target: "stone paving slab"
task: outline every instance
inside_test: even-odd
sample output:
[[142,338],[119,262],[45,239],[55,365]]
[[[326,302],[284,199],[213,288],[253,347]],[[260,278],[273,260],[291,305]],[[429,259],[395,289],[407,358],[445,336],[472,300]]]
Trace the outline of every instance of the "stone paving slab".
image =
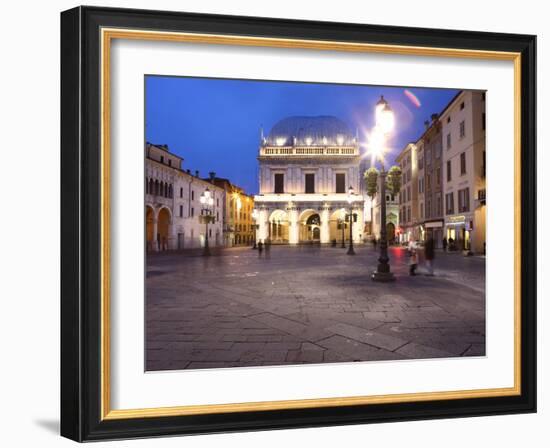
[[436,256],[436,277],[407,276],[407,258],[399,251],[390,251],[392,267],[397,279],[393,284],[381,284],[370,281],[370,273],[376,265],[378,254],[369,248],[358,246],[355,257],[346,256],[345,251],[334,248],[294,247],[272,247],[270,259],[260,258],[257,252],[247,248],[222,251],[211,257],[187,257],[183,252],[148,255],[146,287],[146,370],[218,368],[332,362],[347,362],[485,355],[485,332],[484,261],[476,257]]

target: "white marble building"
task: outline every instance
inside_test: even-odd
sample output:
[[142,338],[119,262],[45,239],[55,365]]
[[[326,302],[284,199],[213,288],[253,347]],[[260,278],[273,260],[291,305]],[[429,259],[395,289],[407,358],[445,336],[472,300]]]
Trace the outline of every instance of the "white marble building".
[[208,225],[209,246],[213,247],[223,245],[223,233],[222,229],[225,194],[224,189],[216,186],[206,180],[200,178],[198,172],[184,171],[181,166],[183,159],[168,151],[168,147],[164,145],[155,145],[147,143],[145,149],[145,209],[146,231],[146,250],[153,251],[180,249],[199,248],[204,246],[206,235],[206,225],[200,222],[201,211],[203,207],[200,201],[201,194],[208,188],[214,199],[212,210],[215,219],[214,223]]
[[341,223],[350,209],[348,201],[348,188],[354,188],[353,207],[354,221],[352,231],[354,243],[363,242],[365,201],[362,192],[362,176],[363,166],[358,139],[344,122],[332,116],[297,116],[283,119],[274,126],[266,137],[262,135],[259,150],[259,194],[255,196],[255,204],[259,214],[257,239],[262,242],[269,238],[275,244],[296,244],[313,242],[328,243],[334,240],[349,239],[349,225]]

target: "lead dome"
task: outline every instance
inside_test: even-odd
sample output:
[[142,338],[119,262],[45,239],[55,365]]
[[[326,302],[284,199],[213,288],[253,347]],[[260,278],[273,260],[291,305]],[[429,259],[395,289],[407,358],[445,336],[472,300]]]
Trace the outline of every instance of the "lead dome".
[[264,145],[271,146],[342,146],[355,145],[356,141],[348,125],[341,120],[333,116],[293,116],[282,119],[274,125],[264,141]]

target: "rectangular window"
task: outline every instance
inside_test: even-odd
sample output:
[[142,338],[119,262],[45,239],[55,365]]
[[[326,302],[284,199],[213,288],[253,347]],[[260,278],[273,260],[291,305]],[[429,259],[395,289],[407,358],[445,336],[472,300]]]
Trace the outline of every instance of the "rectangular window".
[[191,191],[191,200],[194,200],[194,191]]
[[311,194],[315,193],[315,175],[311,173],[307,173],[306,175],[305,173],[305,193]]
[[486,128],[486,113],[484,113],[486,112],[482,113],[482,130],[485,130]]
[[274,176],[275,184],[275,188],[274,192],[280,194],[284,193],[284,174],[280,173],[276,173]]
[[160,162],[163,163],[164,163],[164,156],[161,156],[160,158]]
[[447,149],[450,149],[451,147],[451,135],[452,134],[448,133],[446,138],[447,140]]
[[411,201],[412,199],[411,191],[411,187],[409,185],[407,188],[407,193],[408,201]]
[[464,138],[465,136],[465,121],[461,121],[460,124],[460,138]]
[[460,105],[460,110],[463,110],[465,106],[465,104],[463,101]]
[[436,170],[436,183],[435,187],[441,185],[441,169],[438,167]]
[[411,222],[411,210],[410,205],[407,209],[407,222]]
[[170,158],[168,161],[168,164],[171,168],[172,164],[172,160]]
[[426,177],[427,190],[430,191],[431,191],[431,175],[428,174]]
[[430,218],[431,216],[431,201],[429,198],[426,204],[426,218]]
[[447,163],[447,182],[448,182],[452,180],[451,160],[448,160]]
[[467,174],[466,173],[466,155],[464,152],[460,154],[460,169],[461,175]]
[[423,203],[420,203],[419,205],[419,209],[420,219],[423,220],[424,218],[424,212]]
[[466,189],[459,190],[458,193],[458,211],[461,212],[468,212],[469,210],[469,188],[464,188]]
[[183,188],[180,188],[180,198],[183,198]]
[[182,217],[183,217],[183,205],[180,205],[179,208],[179,216]]
[[194,208],[191,208],[191,217],[194,217]]
[[454,214],[454,194],[455,193],[451,192],[447,194],[446,195],[446,213],[447,215],[451,215]]
[[346,188],[345,173],[337,173],[336,176],[336,193],[346,193]]
[[436,212],[436,216],[441,216],[442,214],[442,200],[441,193],[437,193],[436,196],[436,208],[435,206]]

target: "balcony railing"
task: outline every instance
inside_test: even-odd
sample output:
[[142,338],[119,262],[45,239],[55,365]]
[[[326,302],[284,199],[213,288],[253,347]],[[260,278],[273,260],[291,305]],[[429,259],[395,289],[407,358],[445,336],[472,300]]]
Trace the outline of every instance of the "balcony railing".
[[260,149],[260,156],[269,156],[273,157],[282,156],[352,156],[359,155],[359,148],[352,146],[348,147],[264,147]]

